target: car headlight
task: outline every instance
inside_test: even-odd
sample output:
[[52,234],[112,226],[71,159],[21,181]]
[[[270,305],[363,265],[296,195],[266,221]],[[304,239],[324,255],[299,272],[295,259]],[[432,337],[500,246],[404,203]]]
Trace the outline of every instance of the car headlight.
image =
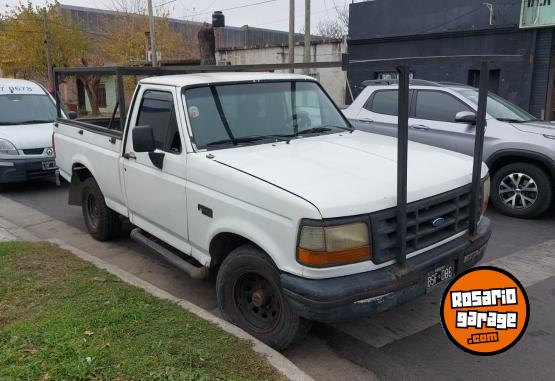
[[483,189],[482,190],[482,202],[480,210],[482,216],[483,215],[484,215],[488,207],[491,189],[491,181],[489,175],[485,180],[482,185]]
[[0,139],[0,155],[17,155],[19,154],[15,146],[10,142],[8,140]]
[[297,261],[303,265],[311,267],[327,267],[350,264],[371,259],[371,253],[368,223],[362,222],[352,223],[332,226],[327,226],[315,224],[307,224],[302,226],[300,230],[299,244],[297,250]]

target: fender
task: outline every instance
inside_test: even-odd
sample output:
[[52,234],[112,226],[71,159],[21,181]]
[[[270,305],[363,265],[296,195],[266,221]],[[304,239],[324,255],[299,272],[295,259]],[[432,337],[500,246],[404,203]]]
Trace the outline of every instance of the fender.
[[500,150],[491,155],[486,161],[489,168],[492,168],[493,164],[500,159],[508,157],[518,157],[537,161],[543,164],[548,170],[554,185],[555,185],[555,161],[547,156],[537,152],[527,150],[515,149],[503,149],[505,150]]

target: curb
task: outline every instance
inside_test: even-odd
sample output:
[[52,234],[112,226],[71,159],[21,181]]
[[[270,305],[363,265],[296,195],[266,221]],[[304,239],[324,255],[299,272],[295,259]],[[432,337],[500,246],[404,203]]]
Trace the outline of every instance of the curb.
[[[290,380],[299,381],[314,381],[314,380],[281,354],[254,337],[245,332],[236,326],[189,302],[183,299],[178,298],[146,281],[141,279],[82,250],[67,244],[63,241],[59,239],[50,239],[46,241],[57,245],[61,248],[70,252],[81,259],[90,263],[101,269],[105,270],[121,279],[122,281],[144,290],[155,297],[175,303],[184,309],[192,313],[205,320],[215,324],[226,332],[239,338],[249,340],[253,343],[253,350],[264,357],[271,365]],[[0,238],[2,232],[0,228]]]

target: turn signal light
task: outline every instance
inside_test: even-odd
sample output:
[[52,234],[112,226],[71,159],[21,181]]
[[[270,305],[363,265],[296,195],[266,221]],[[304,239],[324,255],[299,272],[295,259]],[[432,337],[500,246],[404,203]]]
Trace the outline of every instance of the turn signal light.
[[371,251],[368,245],[360,248],[331,252],[313,251],[302,248],[298,248],[297,258],[299,263],[312,267],[327,267],[343,265],[369,260],[371,257]]

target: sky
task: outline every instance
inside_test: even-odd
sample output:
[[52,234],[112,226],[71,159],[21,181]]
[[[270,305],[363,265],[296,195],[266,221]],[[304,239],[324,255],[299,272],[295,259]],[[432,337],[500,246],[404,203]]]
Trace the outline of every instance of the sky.
[[[233,26],[241,26],[246,25],[264,28],[282,30],[288,30],[289,0],[153,0],[154,8],[165,9],[170,12],[170,16],[174,18],[211,22],[211,12],[218,10],[223,10],[226,17],[226,25]],[[352,0],[311,0],[312,10],[312,32],[315,32],[315,27],[320,21],[335,17],[334,6],[343,6]],[[111,9],[113,0],[59,0],[63,4],[97,8]],[[304,30],[305,0],[295,0],[296,15],[295,26],[296,31]],[[0,13],[4,14],[8,10],[18,4],[21,0],[0,0]],[[39,5],[45,4],[48,0],[32,0],[32,4]],[[229,8],[245,6],[234,10]]]

